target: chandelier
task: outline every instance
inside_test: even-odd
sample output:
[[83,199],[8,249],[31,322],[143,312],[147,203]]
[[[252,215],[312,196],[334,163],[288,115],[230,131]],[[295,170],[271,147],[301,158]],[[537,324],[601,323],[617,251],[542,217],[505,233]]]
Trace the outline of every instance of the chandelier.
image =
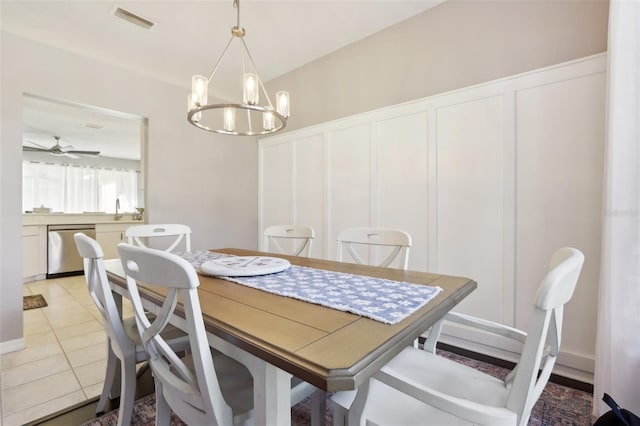
[[[192,92],[188,97],[188,113],[187,118],[190,123],[204,130],[223,134],[245,136],[262,135],[276,132],[284,128],[289,114],[289,94],[285,91],[278,91],[275,95],[275,109],[258,74],[257,69],[244,39],[245,31],[240,25],[240,9],[239,0],[234,0],[233,5],[237,10],[237,25],[231,29],[231,37],[208,78],[201,75],[193,75],[192,80]],[[208,104],[209,87],[224,58],[232,42],[237,39],[241,41],[240,57],[242,66],[242,100],[235,102]],[[266,102],[260,105],[261,91]]]

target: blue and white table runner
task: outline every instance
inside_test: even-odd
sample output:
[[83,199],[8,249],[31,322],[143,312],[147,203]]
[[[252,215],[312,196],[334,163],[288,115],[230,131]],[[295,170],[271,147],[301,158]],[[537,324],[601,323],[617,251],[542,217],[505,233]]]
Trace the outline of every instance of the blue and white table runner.
[[[401,321],[426,304],[440,293],[442,288],[371,277],[291,265],[290,269],[274,274],[246,277],[219,277],[233,282],[279,295],[289,297],[335,309],[356,314],[389,324],[395,324]],[[205,262],[229,255],[205,251],[182,252],[179,255],[188,261],[197,269]]]

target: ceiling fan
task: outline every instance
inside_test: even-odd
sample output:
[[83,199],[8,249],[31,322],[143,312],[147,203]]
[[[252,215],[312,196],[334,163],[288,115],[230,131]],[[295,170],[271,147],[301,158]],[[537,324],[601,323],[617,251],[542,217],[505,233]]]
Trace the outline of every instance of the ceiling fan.
[[60,136],[53,136],[56,142],[53,146],[49,148],[31,141],[26,141],[36,147],[27,146],[23,146],[23,151],[47,152],[53,155],[61,156],[65,156],[76,159],[79,158],[78,155],[91,156],[98,156],[100,153],[100,151],[73,150],[73,146],[69,145],[64,147],[60,145]]

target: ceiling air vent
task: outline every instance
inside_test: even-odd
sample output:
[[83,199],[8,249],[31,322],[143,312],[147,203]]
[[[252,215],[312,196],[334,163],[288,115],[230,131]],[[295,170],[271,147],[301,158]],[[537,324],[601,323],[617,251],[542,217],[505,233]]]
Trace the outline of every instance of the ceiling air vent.
[[151,29],[155,24],[153,21],[148,20],[122,8],[119,7],[114,10],[114,15],[129,22],[139,26],[147,30]]
[[83,127],[95,130],[101,130],[105,127],[103,125],[95,123],[85,123],[83,126]]

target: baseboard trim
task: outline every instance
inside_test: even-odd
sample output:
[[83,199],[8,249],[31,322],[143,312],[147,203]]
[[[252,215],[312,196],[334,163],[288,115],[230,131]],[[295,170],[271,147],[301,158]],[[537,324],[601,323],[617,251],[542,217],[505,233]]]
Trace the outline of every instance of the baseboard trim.
[[0,354],[4,354],[24,349],[26,348],[26,342],[23,336],[23,338],[2,342],[0,342]]
[[46,278],[46,274],[41,274],[37,275],[28,277],[23,277],[23,284],[27,284],[32,282],[37,281],[45,280]]
[[[437,348],[473,359],[508,369],[513,369],[516,365],[514,362],[505,360],[458,347],[438,341]],[[550,381],[557,384],[593,394],[593,384],[588,383],[556,374],[552,373],[549,380]]]

